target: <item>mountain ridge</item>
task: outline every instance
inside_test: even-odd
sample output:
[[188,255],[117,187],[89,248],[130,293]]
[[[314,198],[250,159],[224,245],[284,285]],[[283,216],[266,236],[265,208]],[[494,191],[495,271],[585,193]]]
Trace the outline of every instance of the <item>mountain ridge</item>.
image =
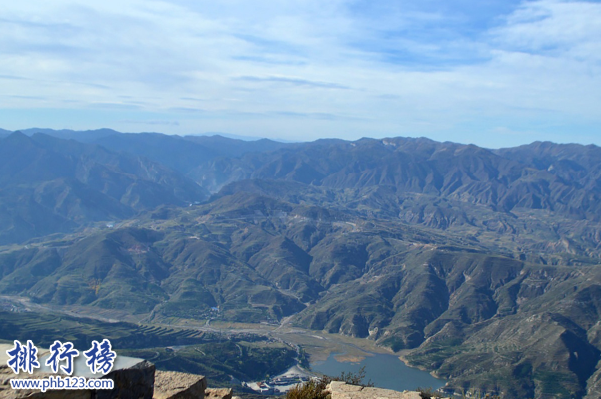
[[[222,138],[194,142],[158,135],[104,136],[114,146],[60,139],[39,133],[28,136],[16,132],[0,141],[0,217],[5,246],[0,244],[0,294],[25,296],[43,305],[123,312],[153,322],[215,319],[226,322],[279,323],[284,319],[296,326],[373,340],[403,356],[410,364],[428,369],[447,379],[455,392],[468,387],[504,392],[508,398],[536,397],[595,398],[599,387],[601,292],[601,151],[597,146],[561,145],[540,142],[516,148],[491,150],[475,146],[408,138],[336,140],[289,144],[258,143],[256,147]],[[191,149],[180,157],[160,154],[159,148],[185,148]],[[35,234],[16,236],[14,226],[29,226],[36,226]],[[143,153],[179,164],[180,172],[146,157]],[[127,152],[138,146],[139,155]]]
[[39,133],[29,137],[17,131],[0,141],[0,218],[7,223],[0,232],[0,242],[18,242],[36,236],[59,232],[65,232],[89,222],[118,220],[130,217],[140,210],[154,207],[166,203],[182,205],[207,198],[206,191],[185,177],[158,164],[135,156],[115,154],[99,146],[58,139]]

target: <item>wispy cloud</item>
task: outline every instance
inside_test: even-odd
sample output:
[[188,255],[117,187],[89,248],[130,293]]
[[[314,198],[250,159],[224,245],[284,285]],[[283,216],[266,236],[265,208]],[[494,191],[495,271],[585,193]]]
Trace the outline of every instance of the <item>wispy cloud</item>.
[[272,76],[268,77],[246,76],[235,78],[235,80],[251,82],[265,83],[263,82],[272,83],[285,84],[289,85],[298,86],[308,86],[317,88],[332,89],[340,89],[347,90],[351,87],[335,83],[327,82],[312,81],[304,79],[296,78],[284,77]]
[[187,101],[201,102],[205,102],[209,100],[206,99],[190,97],[182,97],[179,99]]
[[126,124],[142,125],[163,126],[178,126],[181,124],[177,121],[172,121],[152,120],[148,121],[134,120],[123,120],[118,122]]
[[127,110],[134,110],[139,109],[142,107],[141,106],[134,104],[123,103],[103,102],[96,102],[94,103],[90,103],[89,106],[91,108],[104,109]]
[[328,136],[355,138],[364,136],[425,135],[435,139],[478,142],[486,146],[503,145],[494,137],[498,127],[525,135],[497,134],[507,140],[524,140],[566,130],[565,140],[573,140],[572,127],[591,132],[601,121],[601,40],[601,3],[589,1],[535,0],[494,0],[478,3],[456,0],[424,2],[382,0],[258,0],[254,1],[114,0],[95,2],[80,0],[33,0],[6,4],[0,23],[0,78],[2,82],[0,110],[30,109],[28,119],[23,112],[8,112],[7,129],[33,123],[40,107],[63,110],[50,127],[72,126],[68,114],[83,125],[85,118],[117,129],[139,123],[178,121],[161,125],[167,132],[184,133],[212,131],[306,139]]
[[28,96],[14,95],[10,95],[6,97],[8,97],[17,99],[36,100],[48,100],[47,98],[38,96]]
[[270,116],[275,116],[288,118],[303,119],[327,120],[332,121],[340,121],[344,120],[349,121],[363,119],[357,117],[332,114],[328,113],[307,113],[284,111],[277,111],[266,114]]
[[25,78],[20,76],[8,75],[0,75],[0,79],[13,80],[28,80]]

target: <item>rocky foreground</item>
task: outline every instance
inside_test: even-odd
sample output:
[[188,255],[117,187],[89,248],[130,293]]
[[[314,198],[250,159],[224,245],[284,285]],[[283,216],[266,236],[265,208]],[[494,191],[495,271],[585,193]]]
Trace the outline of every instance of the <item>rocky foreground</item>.
[[[115,380],[115,388],[111,390],[49,390],[45,392],[32,389],[12,389],[9,380],[16,377],[10,369],[4,366],[0,368],[0,399],[40,398],[57,399],[142,399],[196,399],[200,398],[213,399],[232,399],[232,388],[208,388],[205,376],[185,373],[157,371],[152,363],[144,361],[127,369],[116,370],[103,377]],[[30,376],[18,376],[22,378],[44,378],[52,375],[44,373],[37,373]]]
[[[178,372],[156,370],[155,365],[143,359],[120,357],[120,361],[115,363],[112,371],[100,378],[114,380],[115,388],[111,390],[48,390],[44,392],[34,389],[11,389],[10,380],[16,378],[41,379],[56,375],[43,368],[36,370],[32,375],[22,373],[17,375],[7,366],[5,352],[11,345],[0,345],[0,399],[44,398],[49,399],[190,399],[240,399],[232,396],[232,388],[207,388],[207,382],[205,376]],[[342,382],[334,381],[327,386],[332,399],[422,399],[418,392],[401,392],[384,389],[351,385]],[[44,351],[40,351],[40,363],[43,364],[43,358],[48,354]],[[88,375],[82,374],[77,377],[92,378]]]
[[90,374],[86,369],[85,365],[81,363],[84,359],[76,358],[73,377],[110,379],[114,381],[114,390],[94,390],[90,389],[62,390],[57,389],[44,392],[38,389],[11,389],[10,380],[15,378],[24,379],[41,379],[57,376],[45,365],[45,360],[49,354],[49,350],[39,349],[38,356],[39,362],[42,366],[31,374],[24,373],[16,374],[7,366],[8,357],[6,351],[12,349],[11,345],[0,344],[0,399],[42,398],[55,399],[159,399],[190,399],[194,398],[221,399],[232,399],[232,389],[208,389],[205,376],[185,373],[156,370],[155,365],[143,359],[121,356],[117,357],[112,370],[107,374],[102,376]]
[[326,388],[329,392],[332,399],[423,399],[419,392],[411,391],[406,391],[402,392],[391,390],[372,387],[364,387],[355,385],[351,385],[341,381],[332,381]]
[[[117,370],[108,374],[103,378],[112,378],[115,382],[115,389],[110,391],[92,390],[55,390],[43,392],[39,390],[27,389],[15,390],[11,389],[9,380],[16,377],[9,368],[5,366],[0,367],[0,399],[42,398],[51,399],[153,399],[241,399],[232,396],[232,388],[207,388],[207,382],[204,376],[185,373],[155,370],[151,363],[144,361],[130,368]],[[418,392],[406,391],[402,392],[371,387],[364,387],[347,384],[343,382],[335,381],[327,386],[332,399],[423,399]],[[43,378],[51,374],[37,373],[28,378]]]

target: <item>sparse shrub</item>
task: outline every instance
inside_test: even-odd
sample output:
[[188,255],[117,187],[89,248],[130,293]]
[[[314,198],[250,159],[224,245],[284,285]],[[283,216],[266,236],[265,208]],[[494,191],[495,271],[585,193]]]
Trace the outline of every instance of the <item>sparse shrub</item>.
[[431,388],[424,388],[418,387],[416,392],[419,392],[421,398],[424,399],[440,398],[443,396],[438,392],[437,392]]
[[326,387],[332,380],[329,376],[324,376],[318,379],[313,379],[305,383],[298,385],[287,392],[286,399],[328,399],[330,395],[325,392]]
[[364,379],[366,374],[364,365],[357,373],[347,372],[349,373],[342,372],[340,376],[332,378],[333,381],[342,381],[348,384],[353,385],[359,385],[365,387],[374,387],[374,383],[370,379],[366,384],[362,383],[363,379]]
[[339,377],[335,377],[323,376],[317,379],[313,379],[303,384],[298,385],[287,392],[286,399],[329,399],[329,394],[325,392],[327,385],[332,381],[342,381],[352,385],[360,385],[366,387],[373,387],[374,385],[371,380],[364,384],[362,382],[365,377],[365,367],[362,367],[357,373],[347,372],[342,372]]

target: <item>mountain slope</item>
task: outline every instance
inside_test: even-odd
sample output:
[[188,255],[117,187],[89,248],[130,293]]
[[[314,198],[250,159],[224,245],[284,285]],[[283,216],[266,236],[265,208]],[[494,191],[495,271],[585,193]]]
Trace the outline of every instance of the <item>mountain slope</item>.
[[565,391],[581,397],[586,393],[588,379],[594,382],[597,364],[601,359],[598,321],[600,308],[601,270],[598,265],[568,266],[534,263],[493,251],[494,244],[465,240],[460,234],[407,225],[401,221],[367,218],[354,213],[307,204],[296,204],[246,192],[234,192],[200,206],[181,208],[164,208],[144,213],[126,227],[90,229],[85,236],[68,236],[61,240],[42,241],[27,248],[3,250],[0,254],[0,294],[21,295],[55,306],[87,306],[124,311],[158,321],[174,318],[203,319],[209,317],[231,321],[272,323],[290,315],[297,326],[370,339],[404,354],[411,363],[432,370],[449,379],[453,389],[470,386],[503,391],[508,398],[557,396],[569,398]]
[[176,172],[145,159],[128,155],[111,153],[102,147],[57,139],[41,134],[36,134],[30,138],[18,132],[0,140],[0,219],[4,222],[0,231],[0,243],[17,242],[37,236],[66,231],[89,222],[117,220],[132,216],[138,211],[164,204],[183,205],[190,202],[201,201],[206,198],[206,192],[193,182]]
[[[289,146],[288,144],[265,139],[250,141],[228,138],[217,135],[207,136],[197,136],[193,135],[185,136],[169,135],[158,133],[123,133],[110,129],[101,129],[82,131],[78,131],[66,129],[59,130],[38,128],[28,128],[20,131],[28,136],[40,133],[53,137],[66,140],[75,140],[82,143],[97,144],[116,152],[122,152],[145,157],[185,174],[205,162],[222,157],[237,157],[246,153],[259,152],[266,152]],[[0,129],[0,137],[7,136],[14,132]]]
[[[392,138],[380,140],[364,139],[354,142],[338,140],[319,140],[313,143],[299,144],[270,153],[248,154],[236,159],[220,159],[203,164],[189,174],[207,189],[214,191],[231,182],[246,179],[280,179],[337,189],[361,189],[378,186],[389,186],[402,193],[420,193],[473,204],[483,204],[503,212],[510,212],[516,209],[543,209],[581,219],[585,218],[597,220],[601,219],[601,188],[598,183],[601,171],[601,153],[595,145],[587,147],[575,145],[564,147],[548,144],[556,151],[564,154],[554,167],[542,161],[541,156],[525,156],[522,152],[533,152],[532,148],[491,151],[471,145],[440,143],[425,139]],[[583,150],[587,155],[581,157]]]
[[93,142],[114,151],[119,151],[146,157],[169,167],[182,173],[187,174],[200,165],[218,158],[227,157],[237,157],[246,153],[271,151],[286,146],[286,144],[280,143],[265,139],[250,142],[226,138],[219,136],[185,136],[167,135],[155,133],[119,133],[102,137]]
[[103,137],[111,135],[118,134],[118,132],[114,130],[105,128],[101,129],[81,131],[66,129],[57,130],[44,128],[30,128],[21,130],[19,131],[29,136],[39,133],[65,140],[76,140],[83,143],[91,143]]
[[184,174],[193,168],[206,161],[213,159],[221,154],[217,151],[213,151],[201,145],[186,140],[179,136],[173,136],[151,133],[145,133],[131,134],[119,133],[97,139],[93,142],[114,151],[124,152],[148,158],[167,166]]
[[[601,309],[601,232],[599,190],[600,151],[597,147],[538,143],[513,149],[491,150],[424,139],[328,140],[279,147],[244,153],[243,148],[224,149],[219,158],[212,156],[230,141],[213,138],[214,148],[197,141],[181,158],[181,169],[193,167],[202,148],[209,152],[188,174],[209,190],[218,190],[206,203],[194,204],[199,188],[182,174],[147,159],[125,152],[143,142],[138,151],[160,157],[159,146],[174,149],[190,145],[187,138],[168,138],[158,135],[118,135],[119,154],[103,147],[38,135],[11,135],[0,143],[0,220],[20,234],[64,231],[86,225],[85,231],[38,238],[25,245],[0,246],[0,294],[25,296],[41,304],[96,311],[125,312],[155,323],[207,319],[274,324],[285,319],[294,326],[370,339],[395,351],[413,364],[439,373],[455,391],[471,387],[502,392],[506,398],[597,398],[600,390],[601,331],[598,323]],[[123,220],[113,227],[87,220]]]

